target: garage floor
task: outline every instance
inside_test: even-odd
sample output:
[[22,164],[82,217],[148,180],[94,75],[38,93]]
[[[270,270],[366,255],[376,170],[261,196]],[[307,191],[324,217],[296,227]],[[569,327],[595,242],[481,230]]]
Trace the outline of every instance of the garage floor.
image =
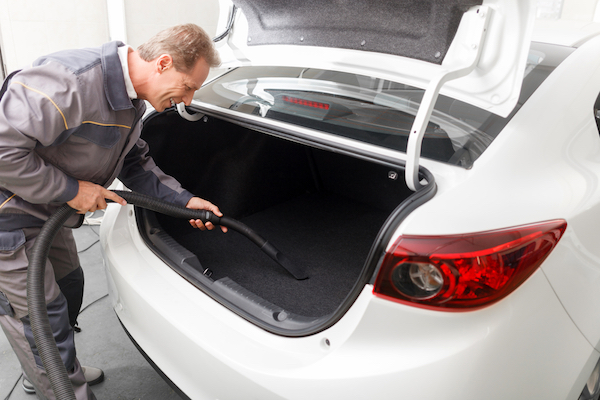
[[[81,264],[84,270],[86,282],[83,306],[79,319],[79,326],[83,329],[75,337],[78,358],[82,364],[102,368],[105,373],[105,381],[92,388],[98,399],[114,399],[175,400],[180,398],[159,376],[140,354],[123,331],[110,305],[110,301],[107,296],[107,286],[98,237],[99,225],[85,225],[74,231],[78,247]],[[32,400],[37,396],[26,394],[21,387],[21,373],[20,366],[5,336],[0,329],[0,400]]]

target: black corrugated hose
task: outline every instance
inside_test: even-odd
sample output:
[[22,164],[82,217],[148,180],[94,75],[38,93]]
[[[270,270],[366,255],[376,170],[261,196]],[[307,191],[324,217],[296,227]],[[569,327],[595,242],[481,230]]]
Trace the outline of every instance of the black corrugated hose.
[[[57,400],[76,400],[75,395],[64,364],[61,358],[52,333],[46,308],[44,282],[45,266],[52,242],[55,236],[69,217],[77,211],[65,204],[50,216],[42,228],[32,249],[27,278],[27,298],[30,321],[35,343]],[[305,279],[309,277],[304,270],[290,263],[288,259],[271,244],[241,222],[228,217],[219,217],[207,210],[195,210],[175,205],[152,197],[137,193],[125,191],[113,191],[124,199],[128,203],[177,218],[192,219],[199,219],[205,222],[209,221],[216,225],[226,226],[244,235],[258,246],[264,252],[286,269],[298,280]]]
[[44,282],[45,266],[53,239],[67,219],[77,211],[65,204],[50,216],[42,228],[33,247],[29,262],[27,277],[27,297],[29,317],[35,343],[57,400],[76,400],[74,392],[64,364],[60,356],[51,328],[46,308]]

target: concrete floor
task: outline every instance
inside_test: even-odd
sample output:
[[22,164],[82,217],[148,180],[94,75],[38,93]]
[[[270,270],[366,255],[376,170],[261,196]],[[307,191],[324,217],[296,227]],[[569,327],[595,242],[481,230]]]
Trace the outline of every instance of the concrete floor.
[[[160,377],[136,349],[122,329],[111,307],[107,294],[106,278],[98,238],[99,225],[85,225],[74,231],[79,251],[80,261],[85,274],[85,291],[82,309],[78,321],[82,331],[75,336],[77,355],[82,364],[102,368],[105,373],[105,381],[91,388],[98,399],[112,399],[176,400],[180,398]],[[5,336],[0,329],[0,400],[34,400],[36,396],[26,394],[21,387],[21,371],[20,366]]]

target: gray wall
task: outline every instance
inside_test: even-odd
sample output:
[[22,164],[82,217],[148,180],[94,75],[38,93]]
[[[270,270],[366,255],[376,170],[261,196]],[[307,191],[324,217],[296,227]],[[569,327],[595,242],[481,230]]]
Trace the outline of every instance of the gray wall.
[[[193,22],[203,27],[211,36],[215,36],[219,9],[218,0],[51,0],[0,0],[0,47],[5,70],[9,72],[30,64],[38,56],[63,49],[96,46],[113,39],[126,40],[128,44],[136,47],[161,29],[180,23]],[[111,37],[109,26],[109,16],[114,25],[115,19],[109,13],[109,4],[112,11],[115,2],[123,13],[125,22],[123,31],[126,37]]]

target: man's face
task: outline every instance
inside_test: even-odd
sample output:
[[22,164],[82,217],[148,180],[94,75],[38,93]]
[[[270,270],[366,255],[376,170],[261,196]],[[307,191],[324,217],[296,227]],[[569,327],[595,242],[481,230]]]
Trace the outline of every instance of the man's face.
[[183,102],[188,106],[191,102],[195,91],[199,89],[206,79],[208,75],[210,68],[203,58],[199,59],[192,70],[186,73],[178,71],[174,68],[170,55],[163,55],[156,60],[157,70],[156,78],[153,83],[152,91],[146,100],[159,112],[169,107],[178,103]]

